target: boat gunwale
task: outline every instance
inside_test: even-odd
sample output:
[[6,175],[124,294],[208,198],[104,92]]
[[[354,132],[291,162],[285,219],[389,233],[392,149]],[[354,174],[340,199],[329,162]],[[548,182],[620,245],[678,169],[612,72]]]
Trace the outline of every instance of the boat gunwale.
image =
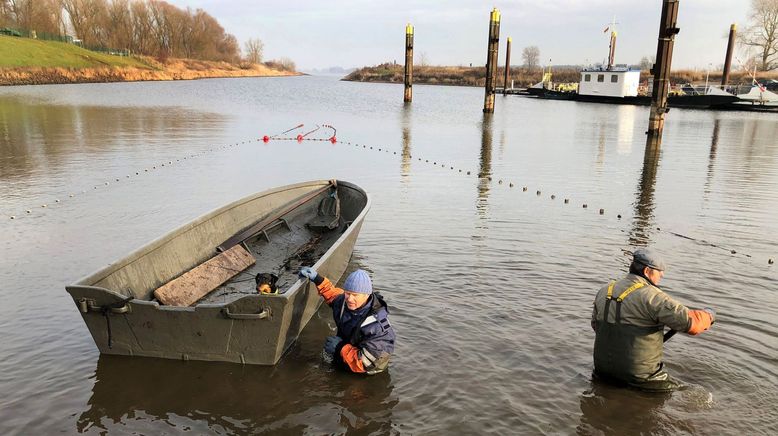
[[[160,248],[177,236],[241,205],[265,196],[288,190],[311,186],[324,186],[332,183],[332,179],[303,182],[287,185],[249,195],[203,214],[193,220],[178,227],[131,252],[127,255],[99,270],[82,278],[70,285],[66,286],[66,290],[85,289],[97,290],[111,294],[119,298],[125,298],[129,296],[107,288],[90,285],[102,280],[111,274],[131,264],[146,255]],[[301,288],[304,280],[298,279],[285,292],[277,294],[247,295],[228,302],[220,303],[206,303],[183,307],[163,305],[155,301],[135,298],[130,303],[141,303],[155,305],[161,310],[178,310],[193,311],[199,308],[220,308],[244,299],[265,298],[284,298],[288,300]],[[360,212],[348,227],[332,244],[313,266],[317,267],[333,253],[354,230],[353,224],[362,221],[369,210],[371,205],[371,195],[362,188],[350,182],[336,180],[336,184],[356,190],[364,195],[366,201]]]

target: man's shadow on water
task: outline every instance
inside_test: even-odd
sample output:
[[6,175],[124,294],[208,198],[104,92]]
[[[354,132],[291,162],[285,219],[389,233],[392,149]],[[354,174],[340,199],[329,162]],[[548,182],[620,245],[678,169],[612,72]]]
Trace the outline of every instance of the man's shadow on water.
[[709,409],[713,403],[713,395],[700,385],[685,383],[682,389],[669,392],[649,392],[614,384],[593,377],[587,390],[580,395],[581,418],[576,430],[578,435],[621,435],[644,434],[697,434],[703,431],[692,422],[684,418],[687,416],[695,416],[697,412]]
[[576,430],[578,435],[610,434],[617,435],[642,434],[653,434],[662,430],[661,410],[665,404],[672,396],[672,392],[660,393],[651,393],[612,384],[593,378],[589,389],[582,393],[580,397],[581,418]]
[[242,365],[229,363],[184,361],[149,358],[101,355],[98,359],[91,396],[76,423],[76,430],[81,433],[98,429],[107,431],[132,428],[161,433],[176,427],[186,427],[194,421],[211,429],[231,430],[239,433],[270,432],[276,434],[310,432],[321,434],[347,432],[386,434],[392,433],[392,411],[398,400],[392,395],[393,385],[389,372],[371,376],[361,376],[337,371],[320,361],[314,363],[310,357],[295,362],[293,351],[275,367]]

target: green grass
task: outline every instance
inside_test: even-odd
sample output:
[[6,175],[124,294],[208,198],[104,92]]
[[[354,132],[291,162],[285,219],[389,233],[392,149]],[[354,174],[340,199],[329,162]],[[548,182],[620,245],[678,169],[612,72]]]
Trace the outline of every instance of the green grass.
[[105,54],[84,49],[69,43],[45,41],[9,36],[0,36],[0,68],[37,67],[90,68],[107,66],[124,67],[151,68],[139,60],[129,57],[124,57]]

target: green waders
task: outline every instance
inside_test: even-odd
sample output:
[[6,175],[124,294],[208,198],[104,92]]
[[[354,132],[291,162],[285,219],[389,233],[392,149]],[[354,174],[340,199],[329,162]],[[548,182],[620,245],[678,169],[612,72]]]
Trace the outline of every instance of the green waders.
[[[659,392],[673,391],[683,387],[683,384],[669,376],[663,369],[663,326],[641,327],[621,323],[621,302],[634,291],[644,286],[644,283],[638,282],[628,288],[614,299],[612,294],[615,281],[609,287],[602,319],[596,322],[596,335],[594,349],[595,376],[607,380],[618,381],[632,387],[646,391]],[[608,322],[610,303],[615,300],[616,311],[614,323]]]

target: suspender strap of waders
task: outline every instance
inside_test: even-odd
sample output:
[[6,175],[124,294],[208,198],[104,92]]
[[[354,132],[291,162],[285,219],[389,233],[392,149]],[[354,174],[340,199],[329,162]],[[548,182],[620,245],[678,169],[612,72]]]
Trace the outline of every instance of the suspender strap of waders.
[[609,312],[609,307],[612,297],[612,293],[615,283],[615,281],[611,281],[608,286],[606,301],[604,309],[603,322],[607,322],[607,320]]
[[629,287],[616,298],[617,307],[616,312],[616,318],[615,320],[617,324],[620,324],[620,318],[621,304],[624,299],[629,295],[636,290],[641,288],[645,286],[646,284],[642,282],[638,282]]
[[[638,282],[629,287],[624,291],[617,297],[615,298],[617,305],[615,322],[618,324],[620,323],[620,316],[621,302],[630,294],[636,290],[641,288],[647,285],[643,282]],[[609,307],[610,303],[613,299],[613,291],[616,281],[611,281],[608,286],[604,311],[603,321],[607,323],[607,319],[609,312]]]

